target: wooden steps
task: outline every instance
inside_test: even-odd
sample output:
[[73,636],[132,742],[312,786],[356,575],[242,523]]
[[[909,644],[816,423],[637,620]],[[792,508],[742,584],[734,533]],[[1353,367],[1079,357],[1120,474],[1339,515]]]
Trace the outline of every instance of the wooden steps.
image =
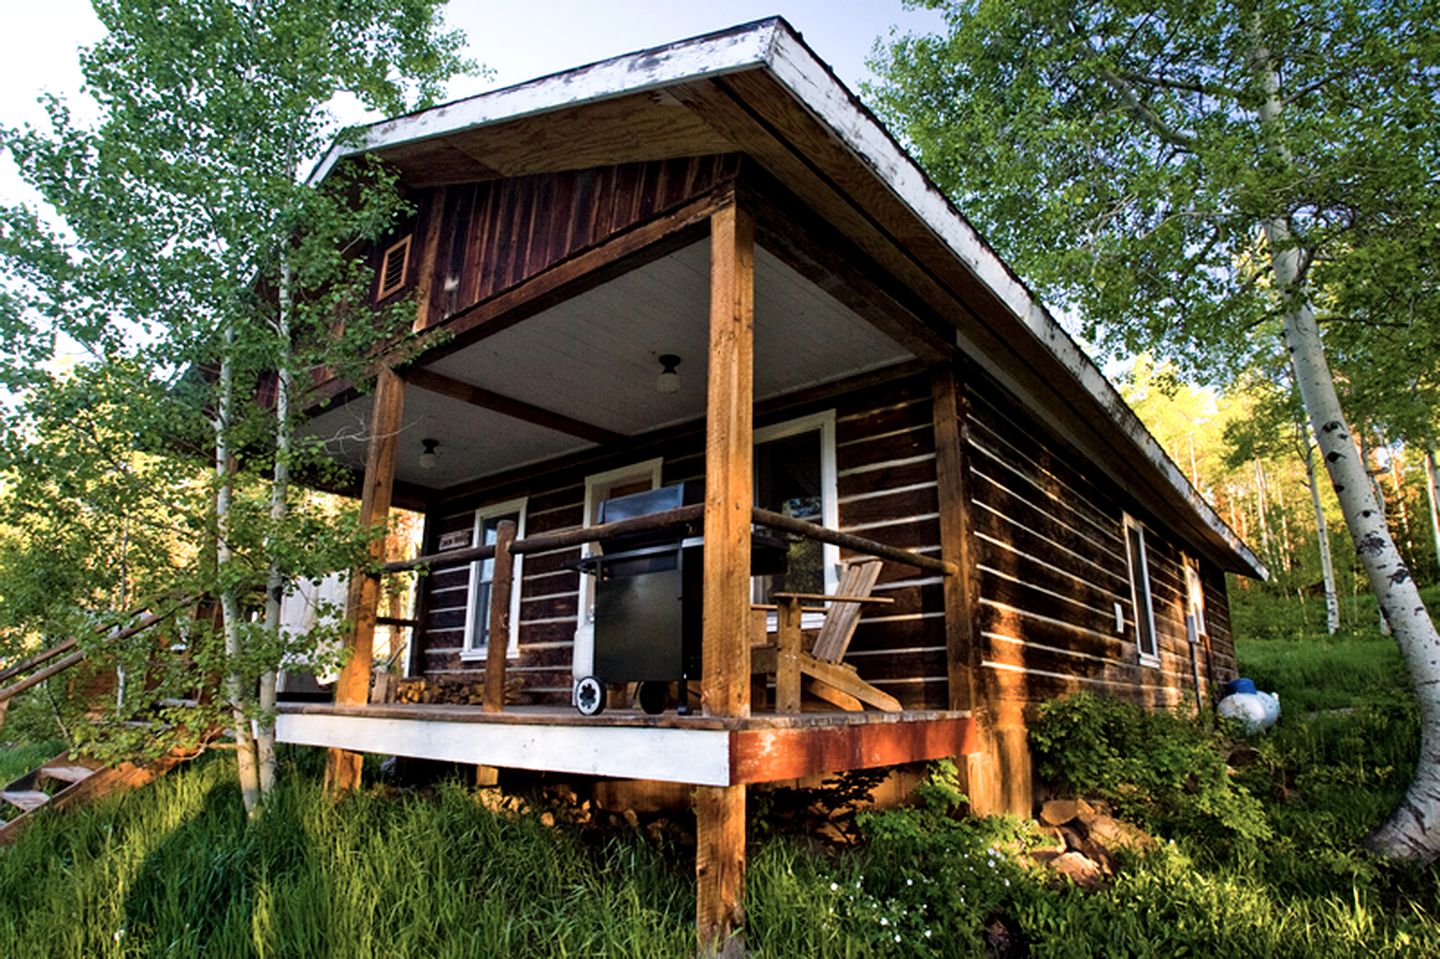
[[25,813],[29,813],[49,803],[51,797],[48,793],[37,790],[6,790],[0,792],[0,800],[17,807]]
[[[105,795],[143,786],[200,752],[192,750],[175,750],[155,760],[144,764],[125,762],[113,767],[104,765],[82,756],[62,753],[0,789],[0,817],[10,821],[0,823],[0,845],[8,845],[14,841],[37,813],[43,810],[61,810],[69,806],[95,800]],[[11,818],[9,813],[17,810],[20,814]]]

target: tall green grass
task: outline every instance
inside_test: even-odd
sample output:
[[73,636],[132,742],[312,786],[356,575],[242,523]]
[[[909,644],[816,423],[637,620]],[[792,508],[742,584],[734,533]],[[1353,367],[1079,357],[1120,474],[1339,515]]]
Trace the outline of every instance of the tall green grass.
[[[1233,774],[1263,805],[1274,836],[1260,843],[1221,843],[1202,831],[1174,827],[1155,854],[1125,866],[1108,887],[1095,893],[1071,887],[1027,863],[1021,853],[1040,839],[1029,827],[1008,820],[955,819],[948,808],[867,814],[864,845],[839,852],[771,827],[751,846],[746,899],[749,952],[757,957],[949,957],[987,954],[986,936],[1003,927],[1013,946],[1036,956],[1440,956],[1439,872],[1392,867],[1358,853],[1358,841],[1390,812],[1410,778],[1419,720],[1393,642],[1370,629],[1335,638],[1286,631],[1283,606],[1263,612],[1277,628],[1239,640],[1240,669],[1283,696],[1284,716],[1272,734],[1252,740],[1258,754]],[[140,791],[38,821],[15,846],[0,850],[0,957],[410,957],[687,957],[694,953],[693,850],[671,839],[656,845],[638,832],[545,828],[535,817],[496,815],[458,785],[422,794],[375,789],[334,804],[323,795],[310,753],[297,753],[264,820],[246,824],[227,757],[212,755]],[[23,769],[50,754],[46,745],[25,756],[0,755]]]
[[347,956],[345,957],[681,955],[693,945],[693,889],[686,870],[673,858],[636,841],[612,841],[593,847],[528,817],[510,819],[488,812],[459,787],[443,787],[431,798],[366,793],[335,805],[302,773],[287,777],[266,817],[248,827],[226,761],[207,761],[128,796],[37,822],[10,851],[0,853],[0,956]]

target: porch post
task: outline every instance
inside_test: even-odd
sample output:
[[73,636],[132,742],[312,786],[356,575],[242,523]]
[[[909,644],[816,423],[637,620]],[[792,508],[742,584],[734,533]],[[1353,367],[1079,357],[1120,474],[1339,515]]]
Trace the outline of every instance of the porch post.
[[[941,559],[955,564],[959,572],[943,577],[943,596],[947,650],[948,709],[971,711],[974,722],[984,724],[983,705],[975,686],[977,585],[973,572],[969,478],[963,406],[954,362],[932,368],[931,385],[940,517]],[[986,783],[987,770],[980,755],[955,758],[966,779],[965,789],[977,811],[986,810],[991,785]]]
[[[706,716],[747,717],[750,710],[750,577],[753,433],[754,223],[733,201],[711,216],[711,282],[704,530],[704,595],[702,621],[702,703]],[[745,786],[698,786],[695,803],[697,822],[697,930],[703,955],[743,956],[743,880],[745,865]]]
[[[404,399],[404,384],[399,374],[387,367],[380,372],[376,387],[370,427],[370,439],[363,482],[360,521],[362,529],[384,530],[391,504]],[[368,701],[373,657],[373,643],[380,592],[379,574],[357,571],[353,575],[349,600],[353,629],[346,642],[349,656],[335,684],[335,704],[363,704]],[[327,788],[333,792],[354,789],[360,785],[362,755],[332,747],[328,752],[325,779]],[[384,561],[385,539],[379,534],[370,543],[370,557],[378,562]]]

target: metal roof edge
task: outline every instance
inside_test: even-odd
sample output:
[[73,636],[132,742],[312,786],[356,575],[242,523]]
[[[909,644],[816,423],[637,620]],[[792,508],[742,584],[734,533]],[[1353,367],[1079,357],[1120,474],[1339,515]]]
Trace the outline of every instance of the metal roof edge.
[[346,142],[338,138],[306,179],[312,184],[322,181],[343,158],[393,146],[447,135],[493,123],[663,87],[769,64],[776,40],[793,29],[781,17],[771,17],[724,30],[618,56],[360,127],[358,138]]

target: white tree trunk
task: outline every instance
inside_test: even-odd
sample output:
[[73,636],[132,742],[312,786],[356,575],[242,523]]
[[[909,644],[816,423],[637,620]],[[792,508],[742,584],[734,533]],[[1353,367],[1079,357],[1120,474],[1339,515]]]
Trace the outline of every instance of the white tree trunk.
[[[290,455],[292,444],[290,406],[293,378],[290,367],[291,337],[292,275],[289,259],[282,253],[278,295],[277,336],[277,379],[274,420],[275,455],[270,495],[270,532],[267,538],[268,562],[264,627],[273,650],[281,649],[281,611],[285,580],[284,562],[279,552],[279,529],[288,514],[287,499],[290,480]],[[276,774],[275,723],[277,670],[268,666],[260,672],[258,693],[259,719],[257,730],[257,753],[259,786],[263,796],[268,796],[274,788]]]
[[242,615],[239,600],[234,586],[228,584],[227,569],[233,561],[233,551],[229,540],[232,517],[233,484],[232,477],[232,453],[229,442],[234,403],[234,381],[233,364],[234,332],[227,327],[218,380],[217,414],[214,420],[215,444],[217,550],[216,559],[218,580],[225,585],[220,589],[224,646],[230,665],[225,684],[227,699],[230,704],[234,726],[238,778],[247,815],[255,816],[260,800],[257,760],[241,666],[244,650],[240,630]]
[[1327,632],[1334,636],[1338,631],[1340,624],[1338,598],[1328,531],[1328,525],[1323,509],[1314,462],[1314,447],[1307,442],[1305,462],[1307,481],[1310,492],[1319,549],[1326,608]]
[[1425,459],[1426,484],[1432,536],[1435,547],[1437,567],[1440,567],[1440,471],[1437,466],[1434,448],[1426,446]]
[[[1366,838],[1365,846],[1388,857],[1427,862],[1440,856],[1440,637],[1382,517],[1366,467],[1356,456],[1325,354],[1306,284],[1300,248],[1285,216],[1274,216],[1263,223],[1274,280],[1283,311],[1285,339],[1301,398],[1363,567],[1407,665],[1421,713],[1420,747],[1415,772],[1404,799],[1388,820]],[[1287,167],[1292,160],[1285,148],[1279,72],[1261,38],[1258,22],[1252,22],[1253,68],[1265,95],[1258,114],[1261,126],[1278,157]]]

